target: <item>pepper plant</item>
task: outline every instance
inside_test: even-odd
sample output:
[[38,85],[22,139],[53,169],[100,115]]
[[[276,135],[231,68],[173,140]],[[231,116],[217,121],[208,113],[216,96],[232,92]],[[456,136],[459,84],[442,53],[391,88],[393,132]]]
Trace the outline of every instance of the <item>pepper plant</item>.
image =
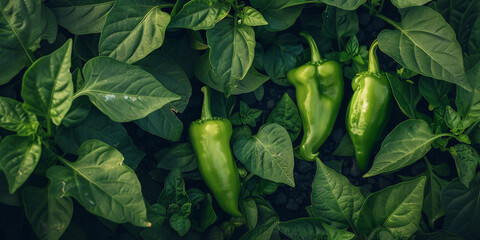
[[480,175],[478,171],[480,134],[480,0],[77,0],[0,0],[0,239],[433,239],[477,239],[480,234]]

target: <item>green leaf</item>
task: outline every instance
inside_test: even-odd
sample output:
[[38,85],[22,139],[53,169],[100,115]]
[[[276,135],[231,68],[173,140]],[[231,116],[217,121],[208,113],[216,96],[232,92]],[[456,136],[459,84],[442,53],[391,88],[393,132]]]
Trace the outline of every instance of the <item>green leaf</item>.
[[465,129],[463,126],[461,117],[453,108],[448,105],[447,105],[445,114],[444,119],[444,120],[446,124],[451,130],[452,132],[456,134],[460,134]]
[[268,31],[275,32],[284,30],[292,26],[300,15],[304,5],[290,6],[286,6],[293,1],[287,0],[251,0],[250,2],[252,6],[260,12],[268,23],[265,27]]
[[289,135],[292,142],[297,138],[300,132],[301,128],[301,121],[299,113],[296,104],[292,100],[286,92],[281,99],[277,104],[270,114],[267,120],[267,123],[276,123],[282,126],[287,130]]
[[172,17],[172,19],[168,26],[170,28],[186,28],[194,30],[205,30],[213,28],[215,24],[227,16],[231,6],[227,3],[223,1],[215,0],[192,0],[185,4],[179,13]]
[[66,153],[77,154],[81,145],[88,140],[95,139],[102,141],[119,150],[125,158],[125,164],[135,170],[145,155],[145,153],[138,149],[134,144],[132,139],[122,124],[111,121],[110,119],[96,110],[92,110],[85,120],[80,124],[74,127],[68,128],[63,126],[59,127],[56,133],[57,135],[56,139],[59,147]]
[[431,148],[432,141],[444,136],[449,136],[449,134],[433,134],[426,122],[422,120],[412,119],[403,122],[396,126],[394,130],[385,138],[378,153],[375,157],[373,165],[369,171],[363,177],[369,177],[384,173],[392,172],[414,163],[426,154]]
[[422,96],[417,88],[413,85],[405,81],[400,80],[397,76],[389,73],[385,73],[390,83],[393,95],[401,111],[408,117],[413,119],[417,119],[421,116],[416,107]]
[[268,23],[262,15],[262,14],[252,7],[247,6],[243,8],[239,15],[242,20],[242,23],[249,26],[258,26],[267,25]]
[[35,134],[39,125],[39,123],[35,115],[29,112],[25,111],[22,107],[22,103],[10,98],[0,97],[0,127],[10,131],[18,132],[16,133],[21,136],[26,136]]
[[251,230],[255,228],[257,224],[258,218],[258,212],[257,205],[254,199],[252,198],[247,198],[243,199],[240,199],[239,205],[243,215],[245,219],[245,223],[247,227],[247,230]]
[[472,146],[465,144],[461,143],[453,146],[448,149],[450,153],[455,160],[456,167],[459,178],[461,183],[465,185],[465,187],[469,187],[471,181],[474,179],[477,167],[480,162],[480,156]]
[[351,157],[355,156],[355,152],[353,144],[351,139],[348,133],[342,137],[342,139],[339,144],[338,146],[332,154],[332,155],[337,156],[344,156]]
[[[224,91],[222,83],[213,70],[212,66],[210,62],[208,54],[203,54],[200,58],[195,68],[195,76],[202,82],[212,88],[218,91],[223,93]],[[258,88],[264,83],[269,80],[269,77],[259,73],[252,65],[248,71],[246,75],[242,80],[238,82],[238,86],[233,89],[231,95],[237,95],[252,92]]]
[[25,204],[25,213],[32,226],[33,229],[38,238],[44,240],[55,240],[61,237],[69,225],[73,214],[73,203],[70,197],[57,198],[51,194],[49,190],[45,188],[27,187],[22,191],[24,206]]
[[433,108],[443,106],[449,104],[448,97],[449,92],[453,89],[453,85],[444,81],[440,81],[425,77],[422,76],[418,82],[418,88],[421,93]]
[[400,9],[403,8],[418,6],[421,6],[431,1],[432,0],[392,0],[392,4],[398,8]]
[[99,33],[103,27],[108,13],[116,1],[108,0],[78,0],[74,1],[66,0],[57,0],[55,1],[48,1],[47,5],[53,12],[56,16],[58,24],[65,28],[72,33],[76,35],[95,33]]
[[85,120],[88,116],[90,112],[91,108],[92,105],[87,97],[81,97],[74,100],[68,112],[62,120],[62,125],[66,127],[73,127],[77,126]]
[[257,134],[249,138],[241,138],[234,143],[234,153],[238,160],[244,164],[247,170],[254,174],[266,179],[279,183],[284,183],[294,188],[295,184],[293,177],[294,160],[292,144],[287,131],[280,125],[273,123],[273,124],[264,124]]
[[265,225],[266,224],[272,222],[278,221],[279,217],[273,208],[267,201],[260,197],[254,197],[257,206],[258,214],[257,226]]
[[368,196],[360,211],[359,217],[356,222],[357,230],[363,234],[369,234],[376,226],[382,226],[388,229],[394,237],[402,239],[408,239],[411,235],[417,231],[421,216],[424,189],[426,177],[420,177],[414,180],[400,183],[386,188]]
[[73,51],[77,57],[78,56],[81,60],[87,61],[91,59],[92,58],[99,56],[98,50],[98,46],[100,35],[98,34],[90,34],[86,35],[76,35],[74,41]]
[[27,180],[34,170],[40,158],[41,152],[41,142],[39,137],[10,135],[5,137],[0,144],[0,168],[4,173],[7,179],[9,187],[9,193],[12,194]]
[[402,18],[402,23],[389,22],[398,30],[383,30],[378,36],[379,48],[401,65],[413,71],[432,78],[442,80],[456,84],[468,90],[472,89],[465,75],[461,48],[456,39],[456,35],[452,28],[448,25],[440,14],[428,7],[420,6],[422,7],[412,7],[401,12]]
[[141,191],[141,185],[134,171],[127,166],[123,164],[124,159],[121,153],[114,148],[98,140],[88,140],[81,145],[78,151],[78,160],[72,163],[66,160],[60,161],[66,166],[54,166],[48,169],[46,174],[51,182],[51,190],[53,195],[57,197],[73,197],[88,211],[96,215],[117,223],[122,223],[129,222],[135,225],[146,227],[152,224],[147,220],[145,203]]
[[264,57],[264,63],[265,71],[272,79],[275,83],[284,86],[291,86],[291,84],[287,81],[286,76],[288,71],[293,68],[299,64],[298,60],[303,53],[303,47],[296,36],[290,33],[284,33],[278,35],[274,40],[271,45],[266,51]]
[[173,169],[168,175],[165,181],[165,186],[158,199],[158,203],[162,204],[164,206],[168,206],[171,204],[182,204],[188,201],[188,197],[185,190],[185,183],[182,177],[179,169]]
[[214,211],[212,204],[213,201],[211,195],[207,192],[204,199],[198,203],[198,208],[193,206],[192,210],[191,217],[190,219],[192,223],[192,228],[200,232],[204,232],[207,228],[216,222],[217,218],[217,217]]
[[96,57],[87,62],[83,68],[83,75],[86,79],[82,89],[75,94],[75,98],[82,95],[88,96],[94,105],[114,121],[121,122],[126,122],[142,118],[159,109],[169,102],[180,99],[178,95],[171,92],[160,83],[150,74],[137,67],[124,63],[108,57]]
[[2,33],[0,37],[0,73],[0,85],[7,83],[25,67],[33,64],[35,60],[32,52],[39,48],[41,39],[47,39],[50,44],[55,41],[58,27],[56,23],[54,14],[47,8],[43,5],[42,0],[4,0],[0,2],[0,10],[1,14],[0,21],[0,29]]
[[343,10],[339,8],[328,6],[322,14],[323,23],[321,31],[323,35],[327,37],[335,40],[340,39],[343,37],[350,37],[355,35],[359,30],[358,19],[357,15],[355,11],[349,11]]
[[480,228],[478,228],[480,221],[480,176],[478,173],[471,183],[469,188],[465,187],[458,178],[453,180],[443,189],[441,199],[442,204],[445,211],[445,216],[444,229],[453,233],[455,233],[467,239],[476,239],[480,234]]
[[213,70],[220,80],[227,97],[231,94],[233,89],[237,86],[239,81],[245,77],[253,62],[255,45],[255,33],[252,27],[244,25],[239,25],[231,20],[227,19],[220,22],[212,29],[206,31],[207,42],[210,47],[209,57]]
[[73,87],[72,76],[70,72],[72,44],[72,40],[70,38],[64,45],[52,53],[37,60],[24,74],[22,85],[21,95],[24,100],[23,107],[28,111],[52,121],[56,125],[60,125],[63,118],[67,113],[72,103]]
[[455,31],[458,34],[459,29],[462,18],[468,7],[471,5],[472,1],[470,0],[465,1],[447,0],[437,0],[436,3],[436,8],[439,13],[441,13],[444,18]]
[[165,169],[170,170],[177,168],[181,170],[181,172],[188,172],[197,169],[197,159],[194,152],[191,143],[182,143],[166,149],[163,149],[154,156],[158,159],[157,167]]
[[457,87],[455,103],[456,104],[458,113],[466,119],[476,119],[474,120],[480,119],[480,82],[477,77],[480,76],[480,61],[475,66],[466,72],[467,78],[474,90],[470,92],[462,88]]
[[352,233],[345,230],[334,228],[326,224],[323,224],[323,226],[327,234],[328,239],[337,240],[347,240],[351,239],[355,237],[355,234]]
[[476,54],[480,53],[480,36],[477,35],[480,33],[480,3],[477,1],[471,1],[471,3],[468,7],[463,14],[459,27],[458,34],[458,39],[460,44],[462,45],[463,49],[471,54]]
[[189,219],[184,217],[177,214],[172,214],[174,215],[170,216],[169,221],[170,226],[176,231],[177,231],[180,236],[182,237],[189,231],[191,224]]
[[341,9],[348,10],[354,10],[358,8],[358,7],[366,2],[366,0],[321,0],[323,3],[334,6]]
[[167,104],[160,109],[150,114],[146,117],[135,121],[136,124],[146,131],[157,136],[164,138],[171,141],[177,141],[180,139],[183,129],[183,123],[177,118],[176,113],[182,113],[185,109],[189,101],[192,92],[192,88],[189,80],[187,76],[180,66],[175,63],[169,56],[164,53],[158,51],[154,51],[145,58],[135,64],[152,75],[166,88],[181,97],[181,99]]
[[436,220],[437,220],[445,214],[440,201],[441,192],[444,187],[448,184],[448,181],[442,179],[437,176],[434,171],[434,167],[427,163],[427,169],[425,173],[427,179],[425,187],[424,203],[422,209],[422,210],[426,215],[428,219],[428,222],[432,228],[434,228],[434,224]]
[[156,5],[159,3],[154,0],[117,0],[115,4],[108,14],[103,28],[101,32],[99,47],[99,52],[101,56],[108,56],[127,63],[133,63],[145,57],[154,50],[162,46],[165,36],[165,31],[170,19],[169,14],[162,11],[163,5]]
[[288,237],[292,239],[304,240],[319,239],[345,240],[352,239],[355,235],[345,230],[331,228],[332,230],[338,232],[335,234],[341,234],[342,236],[334,236],[330,237],[328,233],[326,228],[324,228],[325,224],[319,219],[313,218],[298,218],[290,221],[282,222],[278,225],[279,231],[286,235]]
[[364,199],[359,189],[350,183],[346,177],[326,166],[318,157],[316,161],[317,167],[316,174],[312,186],[311,200],[313,209],[314,215],[319,218],[324,222],[334,227],[341,228],[353,227],[363,203]]
[[274,229],[276,228],[279,223],[278,221],[272,221],[270,222],[265,224],[257,227],[249,231],[240,238],[240,240],[249,240],[266,239],[270,239]]

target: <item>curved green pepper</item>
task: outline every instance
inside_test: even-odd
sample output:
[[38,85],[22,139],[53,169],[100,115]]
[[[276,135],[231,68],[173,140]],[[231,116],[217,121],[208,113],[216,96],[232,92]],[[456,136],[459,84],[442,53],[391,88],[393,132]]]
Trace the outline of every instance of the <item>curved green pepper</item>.
[[204,180],[222,209],[226,212],[234,216],[241,216],[238,206],[238,200],[240,189],[240,181],[238,171],[232,153],[230,146],[230,139],[232,135],[232,126],[228,119],[212,117],[210,106],[210,89],[205,86],[201,89],[204,94],[204,99],[201,119],[192,122],[189,128],[189,134],[193,148],[198,160],[198,168]]
[[289,70],[287,74],[288,81],[296,87],[296,98],[303,125],[303,138],[299,148],[300,157],[309,161],[314,161],[318,154],[318,149],[331,133],[334,124],[340,108],[343,96],[344,88],[344,81],[341,66],[337,61],[322,59],[314,40],[307,32],[303,31],[299,34],[306,39],[311,49],[311,61],[299,67]]
[[375,40],[372,44],[369,51],[369,62],[368,71],[359,73],[352,79],[352,86],[354,93],[348,106],[346,120],[346,127],[355,149],[355,157],[360,171],[364,172],[368,169],[371,152],[375,144],[381,135],[387,123],[390,113],[391,91],[389,83],[385,74],[380,70],[376,54],[376,50],[378,47],[378,42]]

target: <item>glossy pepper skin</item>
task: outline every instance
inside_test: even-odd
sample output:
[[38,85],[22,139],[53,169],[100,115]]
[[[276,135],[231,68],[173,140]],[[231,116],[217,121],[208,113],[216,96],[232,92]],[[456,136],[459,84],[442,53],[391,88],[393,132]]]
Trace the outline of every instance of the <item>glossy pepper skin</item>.
[[361,172],[366,172],[369,166],[371,153],[373,148],[384,130],[390,114],[391,95],[391,91],[388,80],[385,74],[380,70],[376,54],[376,50],[378,47],[378,42],[375,40],[372,44],[369,51],[369,64],[368,71],[359,73],[352,79],[352,86],[354,93],[351,99],[347,110],[346,123],[346,127],[354,146],[357,164]]
[[228,119],[212,117],[210,109],[210,89],[206,86],[201,89],[204,94],[204,99],[201,119],[192,122],[189,128],[189,134],[193,148],[198,160],[198,168],[204,180],[222,209],[226,212],[234,216],[241,216],[238,206],[238,200],[240,189],[240,183],[239,174],[232,153],[230,146],[230,139],[232,135],[232,125]]
[[287,74],[287,79],[296,89],[296,98],[303,125],[303,138],[299,148],[300,157],[309,161],[314,161],[318,154],[318,149],[330,134],[338,114],[342,101],[344,89],[344,81],[341,66],[337,61],[322,59],[315,42],[311,35],[304,31],[299,34],[306,39],[311,49],[311,61],[299,67],[289,70]]

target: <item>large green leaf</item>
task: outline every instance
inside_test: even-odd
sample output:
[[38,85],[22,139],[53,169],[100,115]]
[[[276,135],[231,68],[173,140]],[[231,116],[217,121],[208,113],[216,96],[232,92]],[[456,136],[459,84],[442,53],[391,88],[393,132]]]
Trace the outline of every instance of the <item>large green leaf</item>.
[[480,210],[480,176],[478,173],[471,183],[469,188],[465,187],[458,178],[449,183],[442,191],[441,201],[445,211],[445,216],[444,229],[460,235],[469,240],[477,239],[480,234]]
[[27,187],[22,191],[24,206],[25,204],[25,213],[31,224],[38,238],[42,240],[57,240],[61,237],[69,225],[73,214],[73,201],[68,197],[58,198],[52,195],[50,191],[45,188]]
[[226,17],[230,9],[230,5],[226,2],[217,0],[192,0],[185,4],[179,13],[174,16],[168,26],[170,28],[186,28],[194,30],[204,30],[213,28],[217,22],[221,20]]
[[269,31],[275,32],[284,30],[292,26],[300,15],[303,9],[303,5],[293,5],[289,3],[296,1],[284,0],[251,0],[250,2],[254,8],[258,10],[269,24],[264,27]]
[[3,170],[8,182],[10,195],[12,194],[27,180],[34,170],[40,158],[41,152],[41,142],[39,137],[25,136],[10,135],[5,137],[0,144],[0,169]]
[[32,135],[36,133],[39,123],[35,115],[29,112],[26,112],[22,107],[22,103],[10,98],[0,97],[0,127],[8,130],[17,132],[17,134],[23,136]]
[[279,223],[278,221],[272,221],[270,222],[265,224],[257,227],[249,231],[243,235],[240,239],[241,240],[253,240],[262,239],[260,240],[266,239],[264,240],[270,239],[274,229],[276,228]]
[[324,3],[330,5],[346,10],[354,10],[358,8],[358,7],[366,2],[366,0],[322,0],[320,1]]
[[57,31],[57,25],[53,13],[43,5],[42,0],[0,0],[0,10],[1,14],[0,19],[0,73],[0,85],[7,83],[12,78],[24,67],[32,64],[35,60],[32,52],[39,48],[41,39],[47,39],[49,43],[55,42]]
[[286,77],[288,71],[298,65],[304,49],[302,45],[299,41],[298,37],[290,33],[286,33],[282,34],[279,34],[274,40],[269,48],[265,52],[264,59],[263,59],[265,71],[272,79],[275,83],[284,86],[291,86]]
[[289,135],[292,142],[297,138],[300,132],[301,128],[301,121],[299,113],[297,107],[293,101],[286,92],[281,99],[277,104],[277,105],[272,111],[267,119],[267,123],[276,123],[282,126],[287,130]]
[[108,14],[103,28],[101,34],[99,45],[99,54],[102,56],[108,56],[127,63],[133,63],[147,56],[148,54],[162,45],[165,37],[165,31],[170,19],[170,15],[160,9],[166,5],[157,5],[159,1],[153,0],[117,0],[114,6]]
[[83,74],[85,81],[82,89],[76,93],[74,97],[85,95],[89,97],[93,104],[114,121],[121,122],[126,122],[142,118],[159,109],[169,102],[180,99],[178,95],[171,92],[160,83],[150,74],[139,68],[116,60],[108,57],[96,57],[87,62],[83,68]]
[[470,145],[461,143],[450,147],[449,151],[452,156],[455,160],[456,167],[457,169],[457,173],[461,182],[468,188],[475,175],[477,167],[480,163],[480,157],[476,150]]
[[314,214],[324,222],[335,227],[342,228],[353,227],[358,215],[364,201],[364,198],[359,189],[350,183],[346,177],[326,166],[318,157],[316,161],[317,167],[316,174],[312,186],[311,201]]
[[393,236],[399,239],[408,239],[411,235],[417,231],[421,216],[421,212],[423,201],[423,195],[426,178],[423,176],[414,180],[400,183],[386,188],[378,192],[369,195],[361,209],[359,216],[356,222],[357,230],[363,234],[369,234],[376,226],[382,226],[386,228],[391,232]]
[[249,138],[241,138],[234,143],[234,153],[238,160],[244,164],[247,169],[254,174],[269,180],[280,183],[284,183],[293,187],[295,186],[293,175],[294,161],[292,143],[287,131],[280,125],[274,123],[264,125],[257,134]]
[[431,148],[432,141],[444,136],[449,136],[449,134],[433,134],[425,121],[417,119],[411,119],[403,122],[396,126],[394,130],[385,138],[378,153],[375,157],[373,165],[369,171],[363,177],[369,177],[384,173],[392,172],[414,163],[426,154]]
[[459,43],[457,42],[455,33],[452,29],[440,14],[428,7],[420,6],[422,7],[412,7],[401,12],[402,16],[402,22],[398,23],[388,20],[391,24],[395,26],[396,30],[383,30],[378,36],[379,49],[381,50],[403,66],[413,71],[432,78],[442,80],[456,84],[468,90],[472,89],[466,78],[463,64],[462,51]]
[[124,159],[121,153],[114,148],[98,140],[90,140],[83,143],[78,150],[78,160],[73,163],[63,159],[62,162],[65,166],[53,166],[47,170],[47,176],[51,182],[51,190],[54,196],[59,197],[74,197],[88,211],[94,214],[102,217],[114,222],[121,223],[129,222],[135,225],[144,227],[151,226],[151,223],[147,221],[145,203],[142,195],[140,183],[134,171],[127,166],[123,164]]
[[475,0],[470,4],[463,14],[460,24],[458,32],[458,36],[459,42],[462,46],[464,50],[469,52],[469,54],[476,54],[480,53],[480,2]]
[[124,163],[133,169],[136,169],[138,165],[146,154],[136,147],[124,126],[122,124],[111,121],[109,118],[102,114],[97,110],[92,110],[81,124],[77,125],[74,127],[68,127],[60,126],[56,132],[56,140],[58,145],[65,153],[78,154],[79,147],[86,141],[92,139],[100,140],[119,150],[121,152],[125,159]]
[[436,3],[436,8],[439,13],[441,13],[444,18],[455,31],[458,34],[459,29],[462,18],[467,9],[472,2],[472,0],[466,0],[462,1],[454,0],[437,0]]
[[434,224],[436,220],[437,220],[444,215],[444,211],[441,204],[440,198],[442,189],[448,184],[448,181],[444,180],[437,176],[433,170],[433,167],[427,162],[427,169],[425,173],[427,179],[425,187],[424,203],[422,209],[422,210],[426,215],[428,219],[428,222],[432,228],[434,228]]
[[475,120],[480,119],[480,90],[479,92],[480,86],[480,61],[475,66],[466,72],[468,79],[472,86],[475,90],[470,92],[462,88],[457,87],[455,103],[456,104],[458,113],[466,119],[470,119]]
[[392,0],[392,4],[398,8],[404,8],[416,6],[421,6],[431,1],[432,0]]
[[50,120],[56,125],[60,125],[63,118],[67,113],[72,103],[73,87],[72,76],[70,72],[72,45],[72,41],[70,38],[63,46],[52,53],[37,60],[24,74],[22,86],[21,95],[24,100],[23,106],[26,110]]
[[[219,79],[213,70],[212,66],[209,59],[208,54],[203,54],[200,58],[195,68],[195,76],[202,82],[212,88],[220,92],[224,92],[224,91],[221,79]],[[232,95],[236,95],[251,92],[255,90],[264,83],[269,80],[269,77],[259,73],[252,65],[243,79],[239,81],[237,86],[232,90]]]
[[169,90],[181,97],[181,99],[167,104],[160,109],[150,114],[146,117],[135,121],[136,124],[146,131],[150,133],[171,141],[177,141],[180,139],[183,129],[183,124],[176,116],[177,113],[182,113],[188,104],[192,90],[190,82],[184,71],[166,54],[158,51],[154,51],[145,58],[135,64],[136,65],[153,75],[157,80]]
[[74,0],[76,1],[68,0],[55,0],[47,2],[47,6],[51,9],[56,16],[59,25],[65,28],[72,33],[76,35],[95,33],[99,33],[103,27],[108,13],[113,6],[115,2],[114,0]]
[[340,39],[346,37],[350,37],[355,35],[359,30],[358,17],[355,11],[348,11],[344,10],[334,7],[328,7],[322,14],[323,23],[321,31],[323,35],[324,35],[335,40]]
[[421,113],[415,108],[422,97],[420,93],[418,88],[408,82],[401,80],[395,75],[389,73],[385,73],[388,79],[392,90],[393,95],[400,109],[408,118],[415,119],[420,119]]
[[288,237],[292,239],[301,240],[321,239],[342,240],[347,240],[352,239],[355,235],[345,230],[336,229],[340,232],[343,232],[342,238],[328,238],[328,233],[324,227],[324,223],[319,219],[313,218],[298,218],[290,221],[282,222],[278,225],[279,231],[286,235]]
[[220,80],[227,97],[231,94],[233,89],[238,85],[238,81],[244,78],[251,66],[253,61],[256,41],[255,40],[255,33],[252,27],[245,25],[240,25],[232,20],[227,19],[216,24],[214,28],[206,31],[207,41],[210,48],[209,57],[213,70]]

